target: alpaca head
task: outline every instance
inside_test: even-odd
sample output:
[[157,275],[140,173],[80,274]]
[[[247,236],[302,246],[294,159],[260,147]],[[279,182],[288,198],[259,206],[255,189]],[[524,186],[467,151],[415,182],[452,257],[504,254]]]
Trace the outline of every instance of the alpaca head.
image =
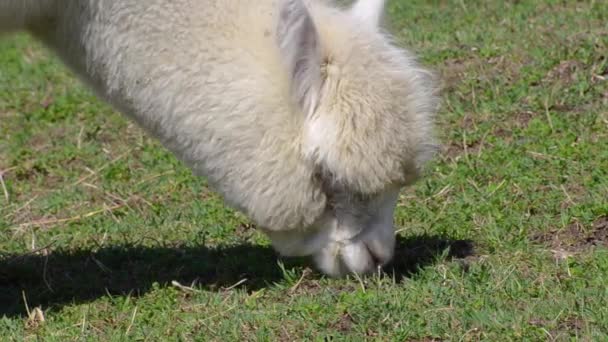
[[302,130],[301,153],[304,160],[313,164],[322,183],[328,200],[327,209],[314,226],[296,233],[290,231],[270,234],[276,248],[287,255],[314,255],[318,265],[325,273],[339,275],[347,271],[366,272],[392,259],[394,244],[393,213],[397,200],[399,189],[414,182],[418,178],[423,167],[438,148],[433,133],[433,119],[437,103],[432,75],[418,64],[409,52],[396,46],[380,27],[384,4],[384,0],[360,0],[346,11],[330,7],[323,0],[282,0],[277,32],[278,45],[290,79],[292,97],[305,121]]

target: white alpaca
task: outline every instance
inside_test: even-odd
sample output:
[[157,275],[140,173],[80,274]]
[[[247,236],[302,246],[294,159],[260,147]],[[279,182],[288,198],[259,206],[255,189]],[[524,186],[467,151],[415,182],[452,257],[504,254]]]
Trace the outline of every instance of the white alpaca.
[[360,0],[350,8],[341,9],[325,0],[106,0],[0,0],[0,32],[26,30],[42,41],[103,98],[144,128],[221,194],[229,205],[247,214],[270,238],[275,249],[285,256],[313,256],[318,267],[328,275],[339,276],[348,272],[367,273],[392,259],[395,240],[393,213],[400,188],[414,182],[438,145],[433,134],[433,119],[438,103],[431,74],[417,64],[409,52],[392,44],[379,25],[384,8],[383,0]]

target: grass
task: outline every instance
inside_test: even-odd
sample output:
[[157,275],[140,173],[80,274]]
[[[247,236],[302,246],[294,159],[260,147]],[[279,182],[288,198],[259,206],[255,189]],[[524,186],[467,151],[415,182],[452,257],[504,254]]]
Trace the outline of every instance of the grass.
[[608,339],[608,98],[608,5],[599,1],[414,1],[390,1],[389,21],[400,42],[412,47],[443,78],[443,106],[439,117],[444,149],[423,180],[403,192],[396,215],[399,239],[396,260],[381,274],[363,278],[328,279],[309,269],[308,260],[278,259],[266,240],[243,215],[225,207],[218,196],[137,127],[94,97],[54,56],[24,34],[0,40],[0,261],[0,335],[6,340],[320,340],[561,340],[604,340]]

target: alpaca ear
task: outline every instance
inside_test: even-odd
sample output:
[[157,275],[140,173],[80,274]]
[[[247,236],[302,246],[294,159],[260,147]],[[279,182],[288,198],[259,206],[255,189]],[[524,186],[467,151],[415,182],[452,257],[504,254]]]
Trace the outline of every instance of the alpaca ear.
[[386,0],[359,0],[350,8],[351,15],[363,21],[371,26],[376,27],[380,25],[383,16],[385,4]]
[[295,100],[304,112],[308,115],[313,112],[318,102],[321,85],[321,51],[319,39],[315,25],[303,0],[281,0],[277,35],[278,43],[281,54],[289,72],[291,91]]

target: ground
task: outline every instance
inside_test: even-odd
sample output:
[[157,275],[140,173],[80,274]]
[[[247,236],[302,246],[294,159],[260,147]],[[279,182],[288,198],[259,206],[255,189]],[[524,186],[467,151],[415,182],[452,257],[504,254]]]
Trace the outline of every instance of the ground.
[[0,39],[0,335],[9,340],[231,340],[395,340],[426,341],[453,340],[608,340],[608,90],[608,4],[601,1],[389,1],[389,24],[399,43],[411,47],[442,79],[442,106],[438,120],[444,149],[417,184],[403,192],[395,215],[399,239],[395,261],[375,276],[331,280],[316,272],[307,259],[278,259],[266,240],[244,216],[224,206],[221,199],[155,141],[95,97],[45,49],[25,34]]

